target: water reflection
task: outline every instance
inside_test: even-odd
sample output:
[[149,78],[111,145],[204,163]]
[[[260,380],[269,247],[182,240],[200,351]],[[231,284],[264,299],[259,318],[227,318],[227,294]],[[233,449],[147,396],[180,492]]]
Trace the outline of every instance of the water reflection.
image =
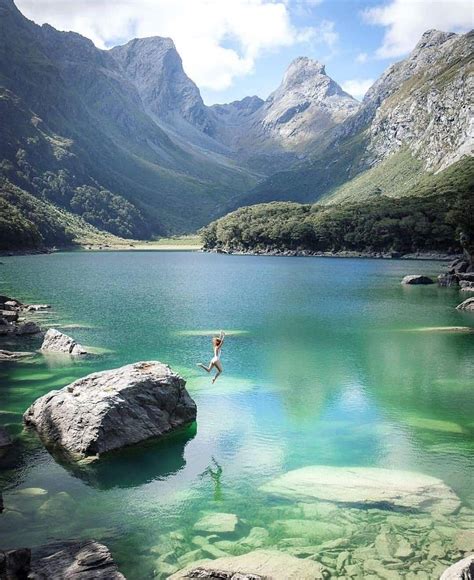
[[215,501],[220,501],[223,499],[222,488],[222,484],[221,480],[223,471],[222,466],[218,463],[214,457],[211,457],[212,462],[200,475],[201,479],[209,477],[213,483],[214,490],[213,497]]
[[186,464],[184,456],[185,449],[189,442],[196,436],[197,430],[196,424],[186,429],[157,441],[145,443],[105,455],[100,460],[89,463],[72,463],[63,461],[60,457],[54,456],[72,475],[81,479],[89,486],[102,490],[137,487],[158,480],[163,480],[176,474],[184,468]]

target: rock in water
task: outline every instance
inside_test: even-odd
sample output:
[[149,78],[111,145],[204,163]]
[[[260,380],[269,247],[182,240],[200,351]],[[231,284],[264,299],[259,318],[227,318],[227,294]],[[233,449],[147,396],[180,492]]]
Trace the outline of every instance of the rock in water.
[[36,400],[24,415],[24,423],[35,428],[45,444],[73,459],[92,457],[149,439],[159,437],[193,422],[196,417],[196,406],[185,387],[185,381],[168,366],[156,361],[133,363],[117,369],[91,374],[59,390],[53,391]]
[[426,276],[420,275],[407,275],[402,279],[401,284],[406,285],[424,285],[433,284],[434,282],[432,279]]
[[14,361],[23,358],[34,356],[34,353],[30,352],[21,352],[9,351],[0,349],[0,362],[5,361]]
[[452,489],[439,479],[419,473],[378,468],[314,466],[311,466],[288,472],[261,487],[262,490],[273,495],[300,501],[310,501],[319,500],[349,504],[374,505],[385,505],[391,508],[398,507],[427,511],[431,510],[447,514],[452,513],[460,507],[460,501]]
[[444,571],[439,580],[474,580],[474,554],[473,554],[454,564]]
[[21,335],[29,335],[41,333],[41,329],[35,322],[29,321],[22,324],[19,324],[17,328],[16,329],[16,334]]
[[474,312],[474,298],[468,298],[456,307],[459,310],[463,310],[467,311]]
[[83,355],[87,354],[86,350],[72,338],[51,327],[45,335],[41,348],[42,351],[61,353],[69,354],[75,356]]
[[194,526],[194,530],[210,533],[217,533],[221,534],[234,532],[238,523],[238,518],[235,514],[227,513],[212,513],[202,517]]
[[77,579],[92,580],[125,580],[124,576],[120,573],[107,547],[92,540],[78,542],[61,542],[45,545],[32,551],[31,571],[28,578],[59,580]]
[[30,570],[31,551],[26,548],[16,548],[18,549],[6,550],[0,550],[0,578],[14,579],[27,578]]
[[199,561],[184,569],[170,576],[169,580],[182,580],[190,578],[211,579],[223,578],[239,580],[287,580],[320,579],[324,578],[321,565],[313,560],[299,558],[274,550],[256,550],[245,555],[219,558],[214,560],[205,560]]

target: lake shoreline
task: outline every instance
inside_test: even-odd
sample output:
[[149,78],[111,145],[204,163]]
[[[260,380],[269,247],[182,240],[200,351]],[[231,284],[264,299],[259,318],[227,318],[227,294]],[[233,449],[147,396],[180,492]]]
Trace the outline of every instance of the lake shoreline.
[[103,245],[97,246],[87,245],[34,249],[0,251],[0,257],[10,257],[32,255],[43,255],[61,252],[111,252],[115,251],[128,252],[133,251],[184,252],[192,252],[211,253],[242,256],[298,257],[343,258],[417,260],[449,262],[462,257],[462,254],[454,254],[434,252],[419,252],[404,254],[396,252],[373,252],[351,251],[327,252],[318,252],[290,250],[262,250],[250,251],[219,249],[206,249],[196,244],[183,245],[177,244],[147,243],[132,245]]
[[395,252],[373,252],[351,251],[327,252],[318,252],[290,250],[261,250],[251,251],[216,249],[202,249],[202,252],[242,256],[260,256],[283,257],[309,257],[336,258],[386,259],[391,260],[397,259],[402,260],[424,260],[429,261],[431,260],[449,262],[461,257],[463,254],[454,254],[434,252],[421,252],[402,254]]

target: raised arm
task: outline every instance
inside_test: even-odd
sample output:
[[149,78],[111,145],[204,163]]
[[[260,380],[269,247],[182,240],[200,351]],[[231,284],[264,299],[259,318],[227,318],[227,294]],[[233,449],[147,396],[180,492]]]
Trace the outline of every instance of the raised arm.
[[224,342],[225,336],[225,334],[221,329],[220,334],[220,341],[221,339],[220,348]]

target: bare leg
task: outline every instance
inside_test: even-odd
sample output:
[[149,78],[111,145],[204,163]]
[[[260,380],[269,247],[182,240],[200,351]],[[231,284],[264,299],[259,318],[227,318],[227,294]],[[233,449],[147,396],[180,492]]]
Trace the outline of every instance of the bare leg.
[[212,366],[215,366],[217,371],[215,375],[212,380],[212,383],[214,383],[223,370],[222,365],[219,360]]
[[212,367],[212,365],[209,365],[209,367],[207,367],[202,363],[197,363],[197,366],[203,369],[207,372],[209,373],[211,371]]

